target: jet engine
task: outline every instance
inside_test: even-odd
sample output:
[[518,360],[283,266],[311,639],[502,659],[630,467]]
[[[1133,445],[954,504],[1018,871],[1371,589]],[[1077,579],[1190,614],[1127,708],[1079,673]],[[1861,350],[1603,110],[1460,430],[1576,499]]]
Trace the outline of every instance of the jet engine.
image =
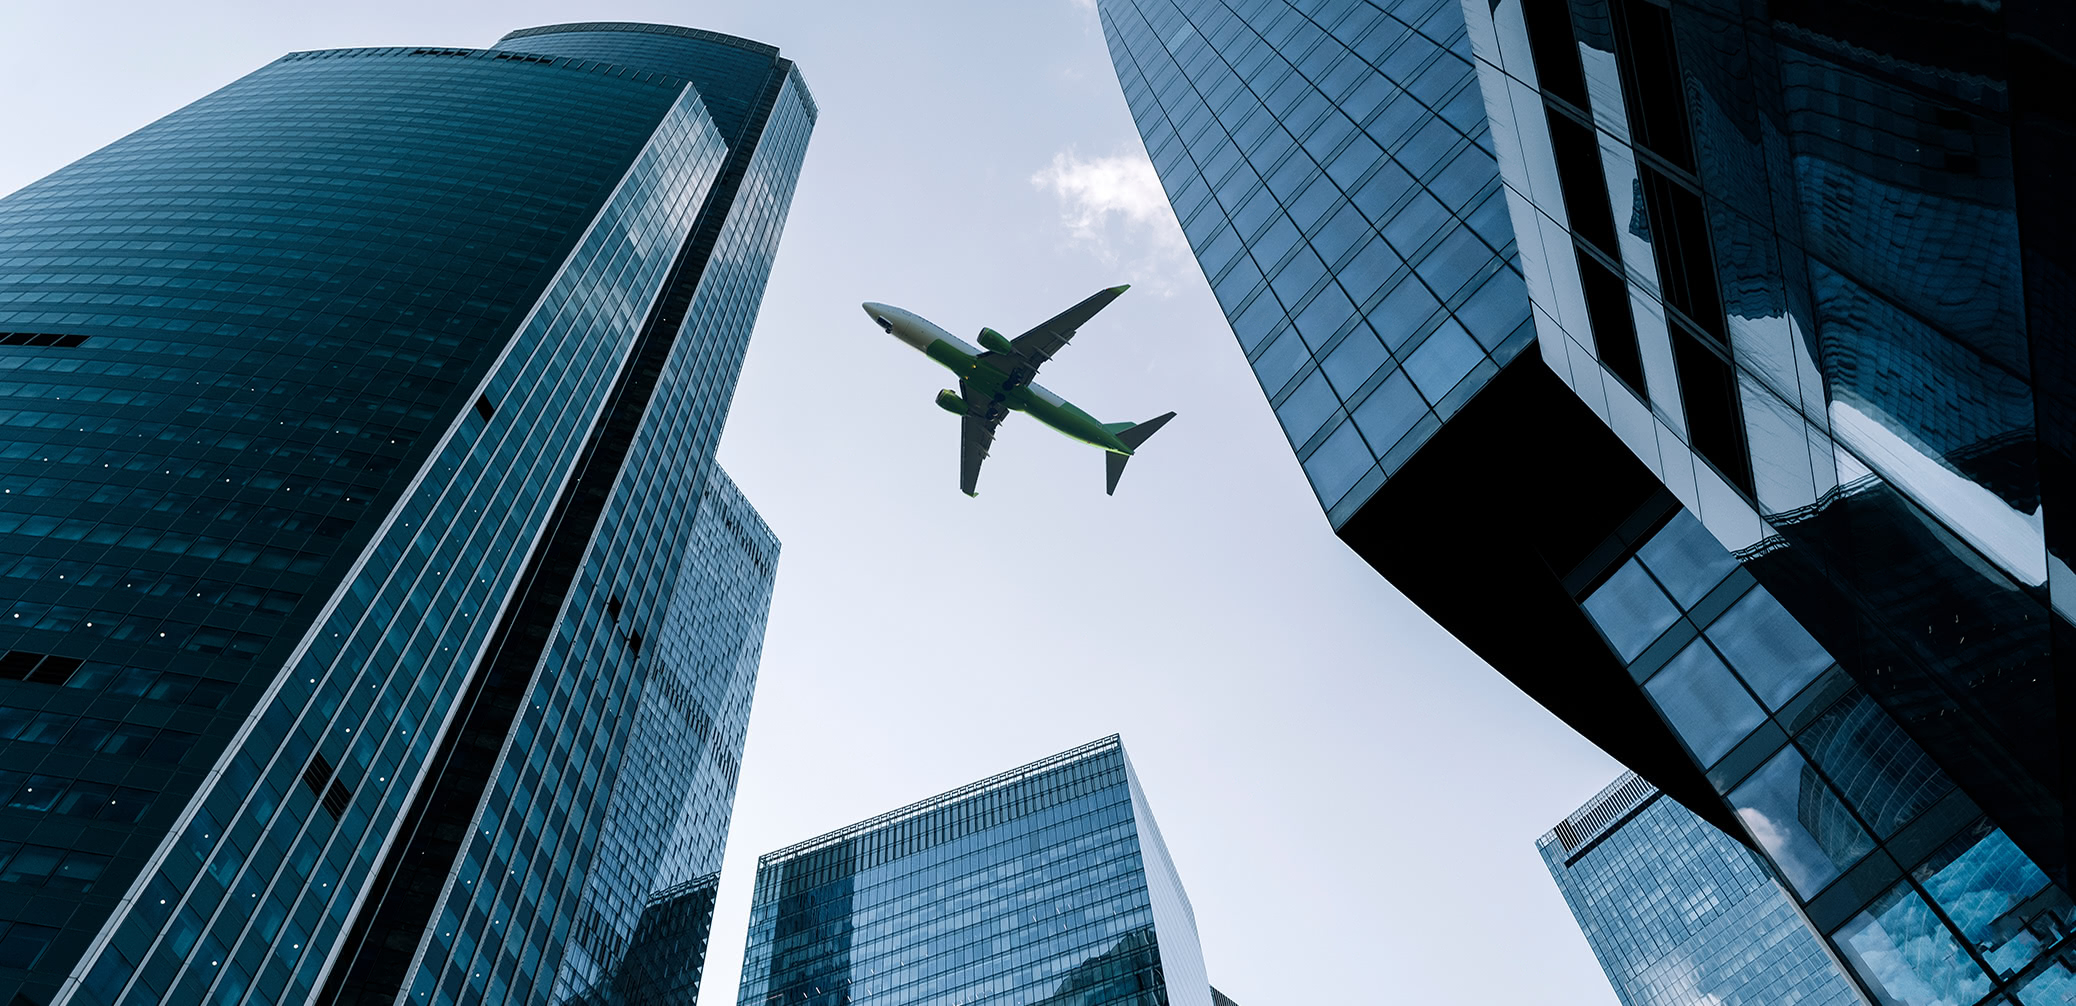
[[938,406],[946,411],[963,416],[967,411],[966,403],[960,395],[949,389],[943,389],[937,394],[935,401]]
[[993,352],[1006,355],[1015,356],[1015,351],[1010,341],[997,331],[991,328],[983,328],[979,334],[979,341],[982,347]]

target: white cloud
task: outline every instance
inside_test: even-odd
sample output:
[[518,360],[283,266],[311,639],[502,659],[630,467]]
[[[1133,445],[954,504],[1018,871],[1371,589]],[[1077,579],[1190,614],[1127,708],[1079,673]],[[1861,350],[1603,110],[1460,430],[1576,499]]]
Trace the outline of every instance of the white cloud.
[[1086,159],[1071,151],[1056,153],[1051,164],[1030,176],[1034,187],[1051,191],[1060,200],[1062,221],[1074,243],[1085,246],[1107,265],[1123,263],[1153,274],[1144,278],[1166,285],[1171,268],[1189,258],[1188,247],[1154,169],[1143,154],[1132,153]]

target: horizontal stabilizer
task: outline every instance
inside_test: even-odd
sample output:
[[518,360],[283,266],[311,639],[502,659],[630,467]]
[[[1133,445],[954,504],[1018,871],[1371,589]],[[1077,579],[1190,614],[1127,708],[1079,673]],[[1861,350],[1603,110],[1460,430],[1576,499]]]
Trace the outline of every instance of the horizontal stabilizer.
[[[1173,411],[1138,424],[1105,424],[1105,428],[1111,432],[1130,449],[1135,450],[1176,415]],[[1113,495],[1127,463],[1131,455],[1106,452],[1106,494]]]
[[1117,433],[1119,439],[1134,450],[1177,415],[1172,411]]

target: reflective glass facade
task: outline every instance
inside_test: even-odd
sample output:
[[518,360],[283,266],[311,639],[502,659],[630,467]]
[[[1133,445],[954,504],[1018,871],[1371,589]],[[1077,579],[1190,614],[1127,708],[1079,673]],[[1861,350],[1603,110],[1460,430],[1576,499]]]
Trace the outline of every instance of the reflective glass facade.
[[[664,887],[701,868],[730,794],[746,689],[737,637],[754,653],[775,545],[709,462],[813,109],[789,64],[759,44],[649,25],[587,27],[763,53],[756,127],[724,132],[703,103],[702,82],[625,61],[524,50],[366,49],[292,54],[0,201],[0,383],[14,398],[0,500],[0,605],[0,756],[10,864],[0,882],[0,994],[38,1002],[275,1002],[380,990],[346,981],[360,960],[412,961],[442,874],[490,866],[454,855],[475,813],[501,814],[510,795],[558,784],[554,810],[531,821],[528,909],[560,926],[553,941],[499,927],[512,1002],[546,998],[583,887],[600,867],[598,837],[630,815],[610,810],[632,714],[658,665],[696,685],[705,728],[651,729],[643,741],[698,750],[695,779],[631,780],[671,805],[724,801],[672,826],[686,836],[657,862],[609,868]],[[583,782],[501,781],[528,682],[544,675],[590,702],[586,723],[560,725],[558,763],[584,764]],[[692,606],[724,611],[713,654],[672,638],[671,613]],[[591,898],[607,925],[633,930],[646,889]],[[621,626],[622,658],[596,655],[602,619]],[[720,242],[737,258],[706,269]]]
[[[1909,734],[1691,514],[1667,500],[1661,524],[1611,558],[1611,569],[1583,597],[1582,606],[1615,650],[1628,656],[1630,673],[1736,817],[1743,837],[1763,856],[1784,889],[1778,903],[1795,911],[1798,930],[1825,933],[1877,1004],[1976,1003],[2002,989],[2060,987],[2070,973],[2062,959],[2075,955],[2076,906]],[[1720,832],[1684,833],[1760,863]],[[1552,835],[1582,844],[1573,823]],[[1663,800],[1667,815],[1692,816]]]
[[[1100,5],[1124,93],[1178,214],[1340,537],[1416,603],[1541,703],[1719,830],[1754,848],[1866,996],[1884,1003],[2052,1002],[2066,988],[2071,795],[2068,695],[2067,551],[2044,506],[2071,473],[2070,191],[2063,181],[2076,60],[2059,7],[2042,3],[1741,3],[1736,0],[1466,0],[1449,16],[1417,4],[1119,1]],[[1403,447],[1336,454],[1344,412],[1365,439],[1365,399],[1334,384],[1335,333],[1304,332],[1313,283],[1278,280],[1296,233],[1345,290],[1356,260],[1274,183],[1292,141],[1365,213],[1332,159],[1352,147],[1330,104],[1366,134],[1381,119],[1340,46],[1423,97],[1363,46],[1413,34],[1451,50],[1457,23],[1467,37],[1485,124],[1462,134],[1495,156],[1514,244],[1489,246],[1522,273],[1536,353],[1498,353],[1407,426]],[[1432,123],[1378,145],[1398,165],[1460,149]],[[1354,369],[1382,392],[1398,372],[1419,389],[1417,358],[1401,359],[1364,301],[1363,321],[1393,349],[1392,364]],[[1393,245],[1431,291],[1477,281],[1479,268],[1444,279]],[[1241,219],[1259,177],[1281,216]],[[1282,312],[1267,310],[1232,249],[1244,249]],[[1306,353],[1272,354],[1286,323]],[[1278,128],[1248,126],[1254,99]],[[1396,218],[1370,218],[1389,245]]]
[[1689,1006],[1700,1003],[1746,1006],[1859,1006],[1862,1001],[1759,857],[1629,773],[1537,841],[1538,849],[1624,1006]]
[[1119,79],[1148,152],[1207,278],[1329,517],[1339,525],[1534,337],[1461,12],[1448,0],[1104,0],[1097,6]]
[[2068,186],[2046,177],[2066,162],[2069,38],[2035,26],[2064,16],[2050,4],[1767,5],[1599,0],[1544,4],[1465,5],[1517,234],[1546,362],[1643,465],[1732,551],[2046,871],[2067,884],[2072,810],[2065,705],[2071,574],[2045,505],[2069,472]]
[[760,858],[738,1002],[747,1006],[1007,1002],[1069,1006],[1212,1006],[1190,907],[1124,750],[1115,736],[1051,757]]

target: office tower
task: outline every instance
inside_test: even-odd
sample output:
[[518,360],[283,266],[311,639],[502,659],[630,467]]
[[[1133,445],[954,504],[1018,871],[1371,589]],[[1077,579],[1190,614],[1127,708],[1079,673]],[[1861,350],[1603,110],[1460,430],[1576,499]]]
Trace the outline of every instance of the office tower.
[[1858,1006],[1860,999],[1761,859],[1631,773],[1623,776],[1540,839],[1536,846],[1624,1006],[1684,1006],[1707,1003],[1783,1006]]
[[1120,740],[1114,735],[760,857],[738,1003],[753,1006],[1002,1001],[1067,1006],[1209,1006],[1213,1002],[1190,906]]
[[[1168,193],[1340,537],[1490,665],[1668,795],[1763,855],[1793,900],[1875,1002],[1969,1002],[2010,992],[2030,1006],[2067,988],[2070,751],[2058,713],[2068,694],[2067,564],[2041,504],[2069,473],[2068,190],[2052,181],[2065,140],[2070,46],[2045,5],[1657,4],[1644,0],[1464,3],[1458,11],[1356,0],[1105,0],[1099,7],[1125,94]],[[1368,135],[1383,119],[1341,46],[1379,74],[1461,57],[1464,25],[1516,243],[1509,246],[1531,302],[1535,352],[1493,355],[1436,407],[1416,447],[1377,452],[1362,419],[1370,398],[1341,399],[1380,464],[1366,475],[1330,482],[1332,426],[1291,419],[1304,385],[1335,380],[1331,348],[1265,371],[1265,330],[1227,286],[1229,252],[1204,231],[1234,213],[1254,176],[1292,170],[1288,138],[1330,131],[1304,151],[1352,202],[1368,183],[1332,174],[1354,138],[1305,93],[1316,89]],[[1287,223],[1249,218],[1236,246],[1290,266],[1289,229],[1317,244],[1328,229],[1285,212]],[[1377,289],[1376,266],[1319,254],[1342,289]],[[1399,162],[1428,159],[1437,133],[1380,143]],[[1288,134],[1247,125],[1256,100]],[[1409,315],[1389,310],[1363,321],[1380,334]]]
[[13,773],[0,894],[0,997],[16,1002],[540,1001],[611,983],[655,887],[682,888],[717,862],[777,544],[710,462],[816,110],[796,71],[768,45],[678,27],[593,23],[519,31],[490,49],[356,49],[290,54],[0,201],[0,385],[9,397],[0,502],[0,768]]
[[1463,21],[1450,0],[1420,0],[1385,11],[1363,4],[1333,4],[1334,16],[1303,11],[1321,5],[1270,0],[1103,0],[1098,9],[1124,94],[1178,218],[1325,511],[1338,526],[1534,337]]

